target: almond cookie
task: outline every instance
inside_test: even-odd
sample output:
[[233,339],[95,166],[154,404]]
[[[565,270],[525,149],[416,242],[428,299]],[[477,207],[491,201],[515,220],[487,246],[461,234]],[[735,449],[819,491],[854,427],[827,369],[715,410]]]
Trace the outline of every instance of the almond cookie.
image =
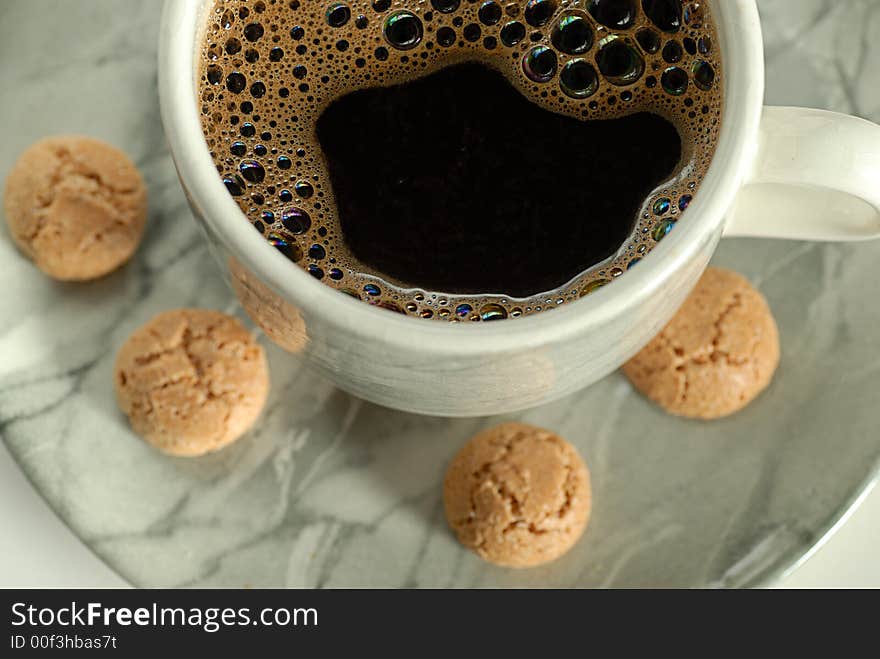
[[268,367],[263,349],[237,319],[218,312],[195,309],[181,309],[161,313],[131,335],[118,353],[115,368],[115,381],[118,403],[129,419],[134,430],[148,442],[163,452],[178,456],[196,456],[215,451],[235,441],[252,426],[264,406],[269,388]]
[[551,561],[565,554],[581,536],[587,524],[591,509],[591,492],[589,472],[575,448],[560,437],[546,430],[519,423],[507,423],[478,433],[458,453],[448,467],[444,482],[444,503],[447,520],[460,542],[489,562],[507,567],[531,567]]
[[80,281],[98,278],[116,269],[128,261],[140,242],[147,216],[147,191],[141,175],[126,155],[114,147],[89,137],[63,136],[48,138],[34,144],[21,155],[7,178],[4,197],[4,210],[11,235],[21,251],[49,276],[59,280]]
[[674,318],[653,340],[623,367],[623,371],[638,390],[672,414],[691,418],[714,419],[729,415],[744,408],[768,386],[779,363],[780,353],[778,328],[766,300],[743,276],[728,270],[709,267]]

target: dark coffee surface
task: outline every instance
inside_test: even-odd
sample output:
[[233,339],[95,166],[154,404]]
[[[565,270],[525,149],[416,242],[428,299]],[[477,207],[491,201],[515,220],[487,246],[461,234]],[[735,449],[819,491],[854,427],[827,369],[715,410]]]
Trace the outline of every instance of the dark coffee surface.
[[544,109],[527,100],[498,73],[475,62],[447,68],[407,84],[357,91],[334,102],[317,121],[317,135],[327,162],[345,241],[356,258],[369,267],[403,281],[418,282],[420,286],[455,293],[497,292],[519,297],[559,287],[589,267],[613,255],[631,233],[641,204],[655,186],[670,176],[678,163],[682,146],[675,126],[655,114],[639,113],[613,120],[579,121]]

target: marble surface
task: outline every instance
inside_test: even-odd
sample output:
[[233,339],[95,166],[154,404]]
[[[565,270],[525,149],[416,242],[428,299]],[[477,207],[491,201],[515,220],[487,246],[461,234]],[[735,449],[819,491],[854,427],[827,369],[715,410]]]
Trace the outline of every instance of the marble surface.
[[[3,179],[18,152],[45,133],[85,132],[119,144],[130,153],[149,180],[152,208],[147,239],[134,264],[105,280],[85,286],[53,284],[37,273],[5,238],[0,239],[0,273],[6,285],[0,295],[0,435],[27,475],[58,513],[88,545],[132,583],[150,586],[204,586],[741,585],[759,583],[784,570],[818,540],[873,474],[880,454],[878,376],[880,369],[880,312],[875,283],[880,270],[880,244],[824,245],[765,241],[726,241],[715,262],[744,271],[765,292],[780,321],[784,355],[778,378],[756,405],[732,419],[708,425],[669,419],[635,395],[618,374],[564,401],[512,417],[555,428],[576,443],[593,470],[596,505],[592,524],[583,540],[567,557],[543,569],[515,572],[492,568],[458,547],[444,525],[438,490],[445,463],[468,435],[500,418],[445,420],[389,411],[344,395],[271,346],[274,393],[260,426],[240,443],[219,454],[191,462],[159,456],[134,437],[114,406],[111,375],[114,352],[131,330],[160,310],[190,304],[234,311],[237,307],[207,252],[175,178],[158,117],[154,58],[158,3],[129,0],[5,0],[0,33],[0,77],[9,91],[0,110],[4,130],[0,174]],[[769,103],[823,106],[880,120],[880,0],[765,0],[761,2],[767,46]]]

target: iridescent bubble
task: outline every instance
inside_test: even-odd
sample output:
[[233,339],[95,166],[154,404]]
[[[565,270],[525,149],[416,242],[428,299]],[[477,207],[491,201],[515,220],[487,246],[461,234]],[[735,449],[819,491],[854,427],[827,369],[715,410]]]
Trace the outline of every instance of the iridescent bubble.
[[227,30],[231,29],[232,25],[234,24],[235,18],[234,12],[228,8],[226,11],[224,11],[221,17],[221,25],[223,29]]
[[386,20],[384,28],[384,34],[387,41],[394,47],[400,50],[410,50],[419,44],[422,38],[423,32],[422,22],[413,13],[403,10],[394,13]]
[[437,30],[437,43],[441,46],[448,47],[454,44],[456,40],[456,34],[454,30],[448,26],[444,26]]
[[451,13],[458,9],[461,0],[431,0],[431,4],[434,9],[442,13]]
[[232,197],[242,196],[246,188],[246,184],[240,176],[236,175],[234,176],[226,176],[223,178],[223,182]]
[[589,50],[593,42],[593,31],[585,15],[579,13],[571,12],[560,17],[555,26],[552,35],[552,42],[555,48],[566,54],[581,54]]
[[308,252],[309,258],[316,260],[323,260],[326,256],[326,250],[322,245],[318,244],[314,244],[309,247]]
[[238,53],[241,49],[242,45],[239,39],[231,38],[227,40],[225,45],[225,49],[228,55],[233,55]]
[[246,88],[246,79],[244,75],[238,72],[233,72],[228,75],[226,81],[226,86],[229,91],[235,94],[241,93]]
[[703,10],[701,4],[698,2],[690,2],[684,9],[683,15],[685,23],[694,29],[698,29],[702,27],[703,15]]
[[336,268],[332,268],[329,272],[329,277],[332,279],[337,281],[342,279],[344,275],[340,269]]
[[329,6],[326,13],[326,19],[328,24],[332,27],[341,27],[347,23],[351,16],[351,11],[349,7],[343,3],[337,2]]
[[557,57],[554,51],[544,46],[535,46],[528,51],[524,56],[522,62],[523,69],[528,78],[536,82],[546,82],[553,78],[557,68]]
[[263,26],[259,23],[252,23],[247,25],[244,29],[244,35],[246,39],[250,42],[255,42],[259,40],[264,34],[264,30]]
[[507,318],[508,314],[506,309],[502,305],[495,303],[490,303],[481,307],[480,312],[480,317],[483,321],[487,321],[501,320]]
[[557,7],[555,0],[529,0],[526,5],[524,11],[524,16],[527,23],[534,27],[540,27],[546,24],[551,18]]
[[218,65],[212,64],[207,67],[206,76],[207,74],[207,81],[212,85],[218,85],[222,81],[223,69]]
[[427,319],[429,319],[433,317],[433,311],[429,309],[424,309],[419,313],[420,317]]
[[261,220],[267,225],[271,225],[275,222],[275,217],[274,212],[267,210],[261,212]]
[[679,199],[678,206],[680,211],[685,211],[688,207],[693,198],[692,195],[684,195]]
[[470,23],[464,27],[462,33],[465,39],[470,42],[475,42],[480,38],[481,34],[481,29],[479,25],[475,23]]
[[679,62],[683,56],[683,51],[681,45],[675,40],[669,40],[663,50],[662,55],[665,61],[670,64]]
[[633,258],[628,264],[626,269],[630,269],[639,263],[642,259],[640,258]]
[[244,142],[238,141],[234,141],[230,146],[230,151],[232,155],[239,156],[244,156],[247,151],[247,146]]
[[307,269],[310,274],[317,279],[321,280],[324,276],[324,272],[318,265],[310,264]]
[[292,161],[286,156],[279,156],[277,160],[277,165],[279,169],[285,170],[289,170],[292,165]]
[[473,308],[470,304],[464,303],[458,305],[455,310],[455,313],[458,317],[463,318],[469,316],[473,310]]
[[502,14],[501,6],[493,0],[486,0],[480,7],[478,14],[479,19],[483,24],[491,26],[497,24],[501,18]]
[[674,220],[668,219],[667,220],[663,220],[657,223],[654,227],[651,234],[654,240],[659,242],[661,240],[672,230],[676,223]]
[[635,82],[644,74],[645,65],[644,61],[639,53],[627,39],[612,35],[605,40],[596,58],[597,64],[602,75],[611,83],[617,86],[625,86]]
[[299,261],[302,257],[302,251],[294,240],[278,232],[271,232],[267,234],[267,239],[270,244],[292,261]]
[[710,37],[702,37],[698,39],[697,47],[699,52],[704,55],[711,53],[712,45]]
[[643,28],[637,32],[636,39],[639,44],[646,53],[653,54],[659,50],[661,43],[660,35],[654,30],[650,28]]
[[671,33],[676,32],[680,29],[682,15],[681,0],[642,0],[642,6],[645,13],[654,24],[663,31]]
[[682,69],[678,67],[668,67],[661,76],[661,85],[665,91],[671,95],[678,96],[684,94],[687,89],[688,83],[688,77],[686,72]]
[[634,0],[590,0],[588,6],[588,10],[595,20],[599,23],[607,27],[614,29],[627,29],[633,25],[637,12]]
[[371,5],[374,10],[378,12],[383,12],[387,10],[391,5],[391,0],[373,0]]
[[653,210],[654,214],[659,216],[663,215],[669,211],[671,207],[671,200],[668,198],[661,198],[656,200],[653,206]]
[[312,197],[314,193],[314,188],[309,182],[302,180],[296,182],[294,189],[296,195],[302,199],[308,199]]
[[304,234],[311,226],[311,219],[309,215],[306,211],[295,207],[291,207],[283,212],[281,216],[281,222],[287,230],[296,235]]
[[381,295],[381,289],[377,285],[373,284],[366,284],[363,288],[364,292],[373,297]]
[[590,282],[581,290],[580,295],[582,297],[586,296],[592,293],[602,287],[611,282],[607,279],[598,279]]
[[713,67],[708,62],[700,60],[694,63],[693,68],[694,84],[700,89],[704,91],[709,91],[714,83],[715,77],[715,73]]
[[586,60],[580,59],[575,59],[569,61],[563,68],[560,74],[560,87],[565,94],[573,98],[586,98],[595,93],[598,88],[598,77],[594,68]]
[[246,160],[239,164],[239,169],[244,179],[251,183],[261,183],[265,177],[265,169],[259,162],[252,160]]
[[689,37],[683,39],[682,43],[686,52],[691,55],[695,55],[697,51],[697,44],[695,40]]
[[613,267],[609,272],[612,278],[616,278],[622,275],[623,274],[623,270],[622,269],[618,267]]
[[503,44],[509,47],[513,46],[520,42],[526,35],[526,30],[524,25],[517,21],[512,21],[504,25],[500,32],[500,37]]

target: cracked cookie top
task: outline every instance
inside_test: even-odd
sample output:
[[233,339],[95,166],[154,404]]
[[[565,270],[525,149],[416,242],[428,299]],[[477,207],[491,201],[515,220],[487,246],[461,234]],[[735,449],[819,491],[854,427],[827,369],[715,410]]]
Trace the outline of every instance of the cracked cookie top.
[[73,281],[94,279],[115,270],[129,259],[139,244],[147,217],[147,191],[141,175],[126,155],[114,147],[92,138],[76,136],[50,137],[34,144],[22,154],[7,178],[4,200],[5,215],[12,236],[19,248],[44,272],[55,279]]
[[152,445],[166,453],[179,456],[196,456],[220,449],[234,441],[250,428],[263,408],[269,388],[268,369],[263,349],[237,319],[218,312],[194,309],[181,309],[162,313],[132,334],[118,353],[115,371],[116,394],[120,407],[130,419],[133,429]]
[[519,423],[507,423],[476,434],[460,451],[449,465],[444,482],[444,500],[447,519],[459,540],[486,560],[502,566],[530,567],[554,560],[568,551],[583,533],[590,515],[591,493],[588,470],[574,447],[560,437],[546,430]]
[[638,390],[672,414],[693,418],[712,419],[729,415],[742,409],[768,386],[779,363],[780,353],[778,329],[766,300],[745,278],[734,272],[717,268],[709,268],[673,319],[648,345],[623,367],[624,372]]

